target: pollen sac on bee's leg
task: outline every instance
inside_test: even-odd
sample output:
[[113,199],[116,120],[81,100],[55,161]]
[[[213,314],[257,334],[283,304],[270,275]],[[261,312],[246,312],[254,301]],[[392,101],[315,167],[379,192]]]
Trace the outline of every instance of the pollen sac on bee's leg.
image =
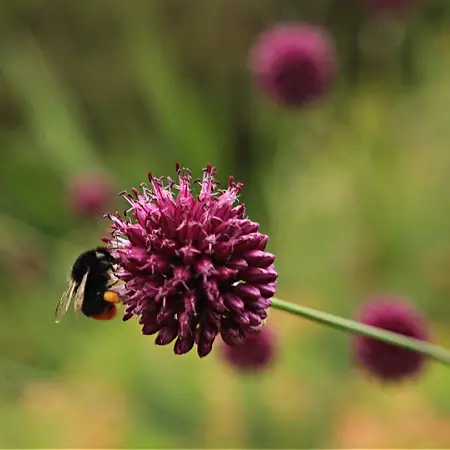
[[118,294],[114,291],[111,291],[109,290],[105,292],[103,297],[106,302],[110,303],[115,304],[120,302],[120,298]]

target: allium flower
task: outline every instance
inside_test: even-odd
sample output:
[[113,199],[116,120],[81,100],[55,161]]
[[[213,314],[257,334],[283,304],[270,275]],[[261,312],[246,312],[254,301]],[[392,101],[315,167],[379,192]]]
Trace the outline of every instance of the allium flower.
[[283,106],[292,107],[302,106],[323,95],[331,86],[335,73],[335,60],[332,45],[328,36],[322,28],[304,24],[290,23],[292,24],[279,24],[261,34],[251,52],[250,63],[251,70],[260,89]]
[[110,206],[111,201],[113,197],[113,183],[105,173],[97,172],[87,172],[79,174],[70,181],[68,186],[69,200],[70,206],[74,214],[88,219],[101,217]]
[[199,356],[203,357],[210,353],[215,339],[219,332],[226,344],[235,345],[243,341],[246,333],[259,328],[266,317],[278,276],[273,264],[276,256],[264,251],[269,237],[258,232],[259,224],[246,219],[244,204],[234,206],[243,185],[230,177],[227,189],[218,190],[214,167],[208,165],[204,171],[198,197],[191,192],[191,172],[177,165],[178,183],[168,178],[165,186],[162,178],[156,178],[149,174],[150,188],[142,186],[142,192],[132,188],[133,195],[123,192],[124,196],[131,206],[129,210],[134,220],[124,219],[119,214],[107,216],[112,220],[111,237],[104,239],[110,246],[120,268],[115,276],[126,283],[119,290],[126,308],[124,321],[138,315],[143,334],[157,334],[155,344],[165,345],[175,340],[174,350],[177,355],[190,352],[196,342]]
[[267,326],[263,326],[259,331],[247,333],[244,341],[238,345],[232,346],[224,344],[221,347],[222,354],[225,360],[233,367],[240,371],[247,372],[258,371],[268,367],[272,363],[275,356],[275,342],[273,332]]
[[[375,376],[386,381],[394,381],[412,376],[420,371],[424,364],[425,360],[422,354],[363,336],[355,336],[355,355],[358,363]],[[359,314],[359,319],[362,323],[398,333],[407,336],[422,340],[428,340],[428,333],[426,321],[415,309],[403,300],[396,298],[383,298],[373,300],[364,305]]]

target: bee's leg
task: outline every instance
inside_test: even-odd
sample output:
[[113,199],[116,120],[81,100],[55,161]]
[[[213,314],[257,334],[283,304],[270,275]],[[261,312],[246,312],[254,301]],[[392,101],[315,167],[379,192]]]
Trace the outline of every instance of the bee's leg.
[[[111,283],[107,285],[109,286],[107,287],[112,287],[119,283],[121,280],[117,278]],[[111,278],[110,279],[111,281]]]

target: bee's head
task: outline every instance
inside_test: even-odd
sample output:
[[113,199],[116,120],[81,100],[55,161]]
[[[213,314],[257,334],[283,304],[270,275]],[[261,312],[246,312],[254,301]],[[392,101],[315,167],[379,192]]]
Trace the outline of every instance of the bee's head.
[[101,262],[109,263],[113,263],[114,259],[112,255],[111,255],[106,247],[97,247],[95,250],[95,254],[97,259]]

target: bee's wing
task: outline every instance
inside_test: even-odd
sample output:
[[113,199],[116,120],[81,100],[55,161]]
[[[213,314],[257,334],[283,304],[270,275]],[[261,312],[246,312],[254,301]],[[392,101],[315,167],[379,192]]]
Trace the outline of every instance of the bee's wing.
[[88,277],[89,271],[87,271],[82,280],[78,288],[75,293],[74,304],[74,309],[76,314],[79,314],[83,305],[86,282]]
[[55,322],[58,323],[60,322],[67,311],[74,296],[76,288],[76,283],[71,278],[68,283],[67,289],[66,289],[57,305],[55,312]]

